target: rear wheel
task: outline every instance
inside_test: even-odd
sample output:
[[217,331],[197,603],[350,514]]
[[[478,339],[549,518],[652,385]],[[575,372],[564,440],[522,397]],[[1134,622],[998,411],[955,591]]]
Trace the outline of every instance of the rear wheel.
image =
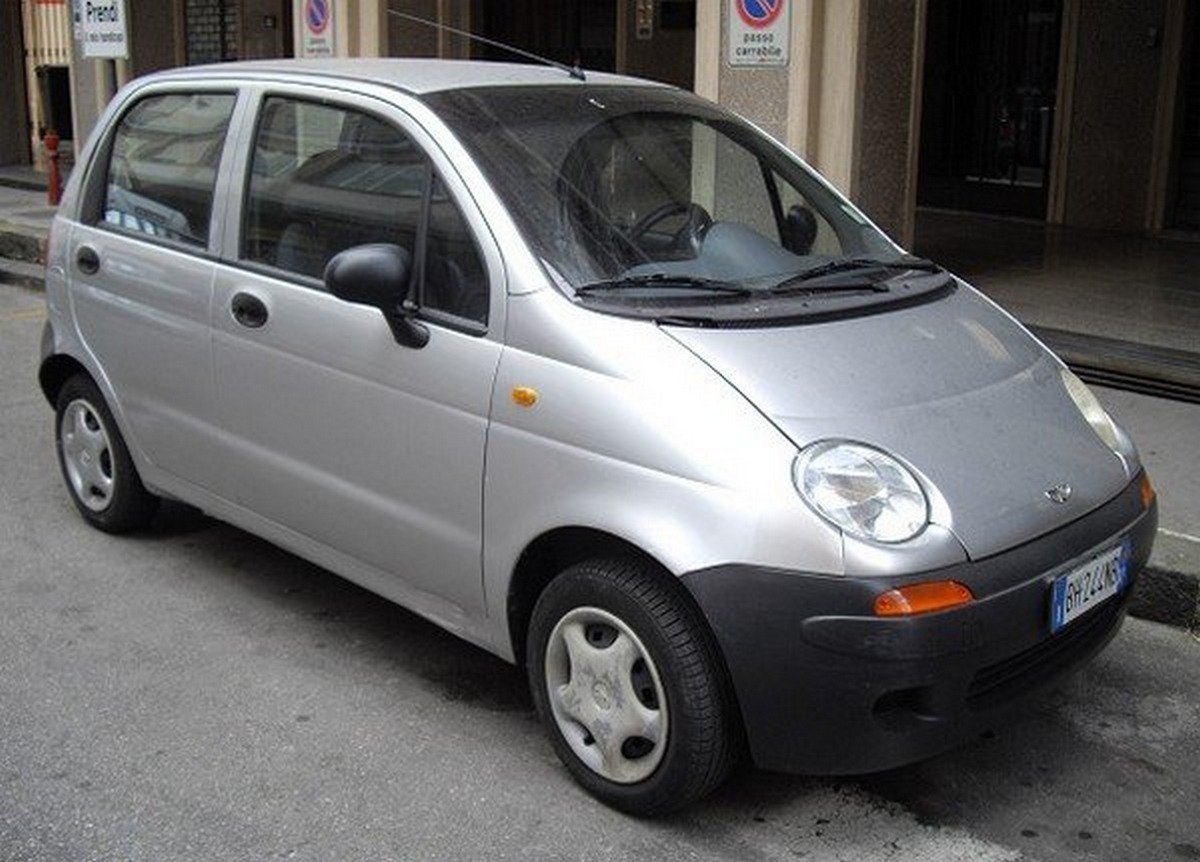
[[100,391],[89,377],[79,374],[68,379],[58,394],[56,417],[56,448],[64,479],[75,506],[87,522],[104,531],[118,533],[145,526],[154,515],[160,500],[147,491],[142,483],[114,420]]
[[598,559],[572,566],[556,578],[540,595],[530,623],[527,664],[534,700],[560,758],[583,787],[607,804],[634,814],[657,814],[687,805],[715,788],[726,776],[734,760],[737,720],[727,676],[708,628],[681,585],[635,559]]

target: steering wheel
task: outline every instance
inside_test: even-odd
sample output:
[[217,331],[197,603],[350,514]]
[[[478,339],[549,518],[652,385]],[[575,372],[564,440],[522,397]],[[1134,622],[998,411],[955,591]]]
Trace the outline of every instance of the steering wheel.
[[698,204],[670,201],[657,207],[642,217],[629,229],[628,236],[635,243],[640,246],[643,238],[653,227],[670,217],[685,214],[687,217],[683,225],[671,236],[670,248],[677,249],[685,245],[696,251],[703,235],[713,222],[712,218],[704,208]]

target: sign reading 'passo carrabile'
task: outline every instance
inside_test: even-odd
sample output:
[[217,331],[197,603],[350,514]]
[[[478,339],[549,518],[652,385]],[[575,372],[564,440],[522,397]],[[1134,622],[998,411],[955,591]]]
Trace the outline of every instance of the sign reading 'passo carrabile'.
[[787,66],[789,59],[789,37],[790,7],[789,0],[729,0],[730,4],[727,17],[728,63],[733,66]]

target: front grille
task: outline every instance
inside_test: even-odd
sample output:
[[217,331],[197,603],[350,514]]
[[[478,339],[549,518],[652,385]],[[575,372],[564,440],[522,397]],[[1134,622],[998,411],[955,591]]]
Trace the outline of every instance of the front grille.
[[967,694],[967,704],[972,709],[985,709],[1003,702],[1032,688],[1074,664],[1109,636],[1119,623],[1124,604],[1123,598],[1107,603],[1069,625],[1058,633],[1015,655],[979,670],[972,679]]

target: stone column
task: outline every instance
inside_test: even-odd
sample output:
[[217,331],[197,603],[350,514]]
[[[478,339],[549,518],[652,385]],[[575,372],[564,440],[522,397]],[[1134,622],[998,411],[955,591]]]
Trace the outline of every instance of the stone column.
[[77,41],[72,40],[70,79],[73,133],[76,153],[80,152],[101,114],[116,91],[116,84],[112,61],[84,58]]
[[781,0],[791,3],[789,64],[785,67],[731,67],[728,62],[729,15],[735,14],[735,0],[699,0],[697,12],[696,91],[753,121],[797,153],[858,204],[899,242],[911,242],[914,201],[920,82],[918,53],[926,0]]

